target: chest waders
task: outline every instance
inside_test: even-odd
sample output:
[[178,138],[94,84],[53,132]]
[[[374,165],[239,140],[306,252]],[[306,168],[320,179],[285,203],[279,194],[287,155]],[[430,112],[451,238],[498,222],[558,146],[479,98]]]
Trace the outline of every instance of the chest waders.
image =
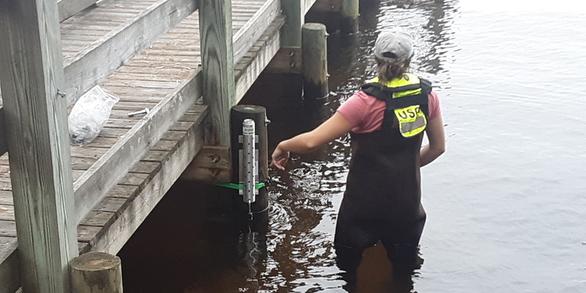
[[420,179],[420,150],[424,131],[427,125],[429,112],[428,105],[428,96],[431,91],[431,83],[414,75],[406,74],[402,78],[393,80],[384,85],[380,84],[376,78],[362,86],[362,91],[386,103],[382,129],[370,133],[352,134],[352,156],[346,189],[337,221],[335,243],[338,265],[351,275],[360,262],[362,251],[381,240],[394,266],[402,264],[409,266],[416,260],[418,243],[425,223],[426,214],[421,204]]

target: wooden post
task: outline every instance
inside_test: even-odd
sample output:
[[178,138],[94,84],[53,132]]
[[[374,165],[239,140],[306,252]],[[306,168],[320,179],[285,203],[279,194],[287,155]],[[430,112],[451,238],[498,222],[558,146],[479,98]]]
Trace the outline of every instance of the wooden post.
[[71,263],[71,274],[72,292],[77,293],[123,293],[121,261],[119,257],[105,253],[99,252],[89,252],[73,259]]
[[281,30],[281,48],[299,48],[301,45],[302,34],[301,33],[301,28],[304,22],[304,16],[302,4],[303,0],[281,0],[281,4],[283,12],[286,18],[286,21]]
[[12,187],[14,202],[22,285],[25,292],[70,292],[69,271],[69,261],[77,255],[76,223],[73,219],[73,192],[66,105],[66,100],[57,90],[63,83],[63,64],[60,46],[60,31],[58,17],[57,2],[49,0],[19,0],[15,1],[0,1],[0,79],[4,105]]
[[211,137],[206,137],[206,144],[223,145],[228,147],[230,140],[229,115],[230,107],[234,104],[235,90],[235,78],[234,74],[232,20],[231,11],[231,0],[205,0],[200,2],[199,15],[201,45],[200,43],[202,63],[203,90],[202,94],[206,103],[210,108],[211,118],[212,124]]
[[322,98],[328,95],[327,68],[327,34],[325,25],[317,23],[308,23],[303,25],[303,35],[302,50],[303,62],[304,98],[307,100]]
[[342,0],[341,11],[341,15],[342,19],[340,28],[343,33],[355,33],[358,29],[359,6],[360,0]]

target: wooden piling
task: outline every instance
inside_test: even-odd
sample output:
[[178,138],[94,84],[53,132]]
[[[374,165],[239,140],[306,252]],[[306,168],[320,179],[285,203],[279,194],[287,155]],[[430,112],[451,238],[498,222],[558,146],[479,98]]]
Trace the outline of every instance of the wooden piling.
[[229,115],[230,111],[230,107],[234,104],[235,92],[235,84],[233,50],[232,18],[231,7],[231,0],[215,0],[213,1],[200,1],[199,14],[200,30],[203,85],[203,90],[202,95],[206,103],[210,109],[212,129],[210,135],[206,139],[206,144],[228,146],[230,141]]
[[6,124],[5,130],[8,143],[11,182],[14,201],[21,281],[25,293],[43,292],[56,293],[70,292],[69,261],[78,254],[76,223],[73,211],[74,202],[66,104],[66,99],[58,90],[63,87],[63,69],[57,1],[30,0],[0,1],[0,80]]
[[72,292],[79,293],[123,293],[122,276],[121,261],[119,257],[105,253],[99,252],[89,252],[73,259],[71,263],[71,280]]
[[359,6],[360,0],[342,0],[341,11],[340,10],[341,17],[341,21],[340,28],[343,33],[355,33],[358,29]]
[[327,75],[327,34],[325,25],[317,23],[308,23],[303,25],[302,53],[303,61],[304,98],[307,100],[318,99],[327,96],[329,91],[328,88]]
[[282,12],[286,18],[286,22],[281,29],[281,48],[299,48],[301,45],[301,41],[302,37],[301,28],[304,22],[303,1],[301,0],[281,0]]

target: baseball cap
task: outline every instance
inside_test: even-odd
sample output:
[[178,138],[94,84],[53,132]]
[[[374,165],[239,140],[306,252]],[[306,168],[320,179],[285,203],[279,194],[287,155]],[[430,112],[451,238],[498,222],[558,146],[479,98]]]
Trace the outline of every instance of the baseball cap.
[[390,62],[405,61],[411,58],[414,54],[413,45],[411,38],[407,33],[395,31],[385,31],[380,33],[375,43],[374,52],[375,56],[380,59]]

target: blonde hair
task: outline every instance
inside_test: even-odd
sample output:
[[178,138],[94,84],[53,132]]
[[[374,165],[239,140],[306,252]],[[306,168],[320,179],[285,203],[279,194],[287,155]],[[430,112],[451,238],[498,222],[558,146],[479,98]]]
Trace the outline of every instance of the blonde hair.
[[385,83],[394,79],[400,77],[406,73],[409,68],[410,62],[410,58],[404,61],[403,60],[391,62],[375,57],[377,65],[378,77],[380,82]]

